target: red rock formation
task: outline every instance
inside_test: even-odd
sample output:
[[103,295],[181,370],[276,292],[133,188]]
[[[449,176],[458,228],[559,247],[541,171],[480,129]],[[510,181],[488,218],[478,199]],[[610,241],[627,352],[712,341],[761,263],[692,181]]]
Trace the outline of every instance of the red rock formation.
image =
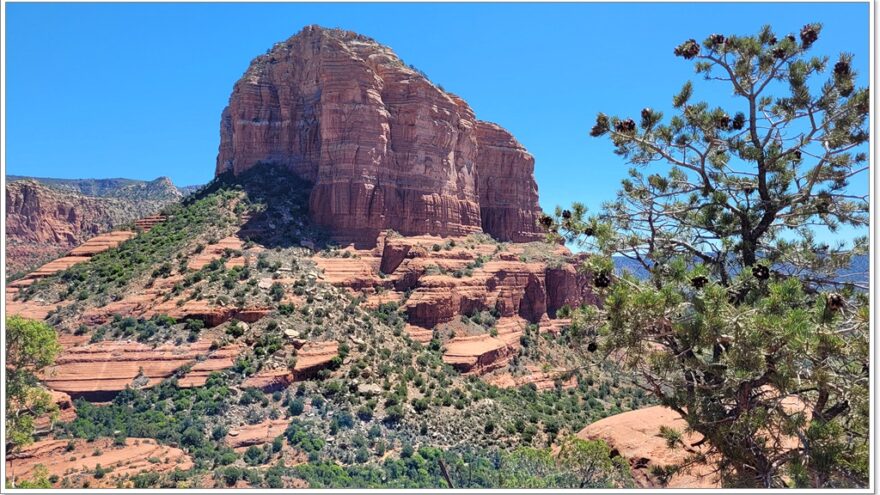
[[[694,453],[680,446],[670,449],[666,441],[659,433],[661,425],[673,428],[681,432],[684,445],[692,445],[700,439],[700,435],[685,432],[686,423],[676,412],[662,406],[653,406],[608,417],[591,424],[576,434],[580,438],[590,440],[600,439],[606,442],[612,449],[629,461],[636,483],[642,487],[658,487],[659,483],[651,472],[653,466],[662,467],[680,464]],[[666,486],[670,488],[720,488],[720,481],[710,465],[696,464],[688,471],[677,473],[670,478]]]
[[135,233],[128,231],[116,231],[94,237],[72,250],[69,255],[49,262],[23,277],[10,283],[7,288],[5,295],[6,301],[6,311],[10,314],[16,314],[26,318],[42,320],[46,318],[51,311],[56,310],[59,304],[36,300],[22,301],[16,300],[20,290],[32,284],[35,280],[51,276],[76,264],[88,261],[94,255],[112,248],[133,237]]
[[533,176],[534,166],[534,159],[510,133],[494,123],[478,121],[476,126],[478,145],[478,182],[482,229],[499,240],[519,242],[536,240],[542,237],[537,232],[536,227],[540,212],[539,208],[524,208],[524,205],[538,205],[538,190]]
[[216,173],[240,173],[260,163],[280,163],[314,184],[310,200],[311,217],[341,239],[372,244],[378,233],[389,228],[408,235],[428,233],[447,237],[485,231],[501,239],[518,241],[537,239],[537,187],[532,175],[534,160],[517,141],[500,127],[477,120],[465,101],[440,89],[415,70],[407,67],[390,49],[354,33],[311,26],[286,41],[277,44],[265,55],[255,58],[242,78],[237,82],[221,120],[221,136]]
[[[194,466],[190,457],[178,448],[159,445],[156,440],[145,438],[127,438],[124,446],[117,446],[112,439],[104,438],[89,442],[81,439],[73,440],[62,439],[40,441],[25,447],[20,451],[6,454],[6,479],[29,480],[38,464],[44,466],[50,476],[54,475],[61,479],[66,477],[88,479],[91,487],[116,487],[117,480],[147,471],[160,473],[173,471],[174,469],[187,470]],[[100,480],[93,477],[94,469],[100,464],[103,468],[113,470]],[[73,450],[69,450],[69,443],[73,445]],[[60,480],[55,486],[60,487]]]
[[[72,347],[64,350],[53,365],[42,370],[38,376],[48,388],[75,396],[98,400],[107,399],[127,387],[138,388],[154,386],[185,365],[195,365],[188,380],[184,380],[183,386],[196,386],[202,384],[210,371],[231,366],[239,348],[225,348],[211,351],[209,342],[205,340],[182,346],[169,343],[154,348],[145,344],[128,341],[107,341]],[[200,357],[207,358],[201,363],[196,362]]]
[[204,360],[199,361],[182,377],[178,381],[178,386],[183,388],[198,387],[203,386],[206,382],[211,373],[224,370],[233,366],[235,360],[241,351],[241,349],[238,344],[230,344],[211,352],[209,352]]
[[152,215],[136,220],[134,226],[144,232],[148,232],[150,230],[156,225],[165,221],[168,218],[164,215]]
[[[366,296],[365,307],[375,307],[382,303],[403,300],[403,293],[409,290],[409,296],[403,304],[409,323],[409,334],[420,341],[430,341],[431,332],[418,332],[413,328],[429,329],[475,311],[497,311],[501,317],[518,317],[557,331],[562,325],[546,318],[554,318],[558,309],[566,305],[596,304],[598,300],[592,293],[590,280],[576,268],[582,260],[563,247],[537,243],[509,245],[505,248],[478,238],[462,238],[444,239],[429,236],[391,237],[379,236],[375,250],[350,250],[352,256],[314,257],[325,281]],[[455,271],[470,270],[470,275],[455,276]],[[455,247],[445,248],[446,241],[455,241]],[[543,258],[554,258],[553,264]]]
[[464,374],[485,374],[507,365],[511,356],[515,355],[518,345],[508,342],[503,339],[484,335],[457,337],[448,342],[442,358],[445,363],[449,364]]
[[534,384],[538,390],[546,390],[555,388],[558,381],[563,389],[576,388],[578,384],[576,376],[567,376],[566,370],[559,368],[551,368],[545,371],[536,366],[531,365],[527,367],[529,373],[519,376],[514,376],[509,373],[502,373],[489,377],[486,381],[490,384],[502,388],[508,388],[517,387],[529,384]]
[[57,411],[53,414],[44,415],[36,418],[34,422],[34,428],[37,433],[44,433],[49,431],[54,423],[61,422],[68,422],[76,419],[76,410],[70,396],[63,392],[49,390],[53,404],[57,407]]
[[271,392],[285,389],[293,382],[293,373],[287,369],[264,369],[256,374],[245,379],[242,384],[242,388],[258,388],[265,392]]
[[338,356],[338,342],[334,341],[325,341],[321,342],[306,342],[298,351],[296,357],[296,363],[293,370],[293,375],[294,379],[299,380],[309,378],[322,369],[326,368],[334,358]]
[[225,443],[234,449],[240,450],[253,445],[259,445],[271,442],[278,436],[283,434],[289,424],[289,420],[283,419],[267,420],[260,423],[252,425],[244,425],[236,429],[230,430],[225,439]]
[[188,262],[188,268],[192,270],[199,270],[214,260],[220,258],[226,253],[236,253],[225,260],[225,267],[230,268],[238,266],[244,266],[245,262],[244,258],[240,253],[244,247],[244,242],[237,236],[229,236],[205,247],[202,251],[191,258]]

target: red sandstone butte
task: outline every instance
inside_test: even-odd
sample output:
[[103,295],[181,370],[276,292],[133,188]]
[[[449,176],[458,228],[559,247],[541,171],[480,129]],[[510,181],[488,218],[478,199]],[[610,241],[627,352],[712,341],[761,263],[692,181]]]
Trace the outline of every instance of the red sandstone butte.
[[314,184],[310,198],[310,217],[341,240],[371,244],[382,230],[392,229],[406,235],[431,234],[443,236],[460,236],[483,231],[501,240],[526,241],[541,238],[536,221],[540,214],[533,158],[512,135],[497,125],[478,120],[467,103],[430,82],[422,73],[406,66],[392,50],[367,37],[351,32],[310,26],[255,59],[235,86],[221,118],[221,139],[215,172],[238,174],[264,162],[282,165]]

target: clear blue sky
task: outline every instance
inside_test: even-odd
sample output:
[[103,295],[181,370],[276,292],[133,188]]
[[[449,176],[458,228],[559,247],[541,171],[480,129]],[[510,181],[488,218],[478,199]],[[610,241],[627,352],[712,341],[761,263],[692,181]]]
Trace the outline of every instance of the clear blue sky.
[[[212,178],[219,139],[219,119],[233,85],[254,57],[311,23],[361,32],[393,48],[405,62],[416,65],[434,81],[467,100],[481,119],[494,121],[510,130],[534,155],[542,206],[547,209],[581,199],[593,210],[603,201],[612,198],[627,170],[607,140],[587,136],[597,112],[634,116],[645,106],[668,111],[673,95],[689,77],[697,83],[696,96],[709,99],[729,96],[728,87],[695,79],[692,64],[672,55],[673,47],[690,36],[701,40],[713,32],[750,34],[769,22],[780,35],[797,31],[808,22],[822,22],[825,28],[813,52],[834,56],[841,51],[853,52],[860,85],[867,84],[869,49],[869,8],[867,3],[735,4],[227,4],[7,4],[7,173],[67,178],[116,177],[151,179],[164,174],[180,185],[203,183]],[[867,175],[853,190],[867,192]]]

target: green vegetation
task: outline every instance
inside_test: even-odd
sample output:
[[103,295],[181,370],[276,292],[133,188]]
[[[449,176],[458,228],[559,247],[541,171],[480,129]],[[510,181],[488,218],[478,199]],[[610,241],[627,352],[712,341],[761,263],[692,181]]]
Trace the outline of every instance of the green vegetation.
[[174,259],[190,242],[210,229],[227,229],[232,225],[233,217],[220,214],[220,206],[229,203],[239,195],[234,191],[226,190],[197,199],[193,198],[191,203],[185,206],[177,204],[168,206],[161,212],[168,216],[167,220],[123,243],[116,247],[93,256],[88,263],[80,263],[43,280],[39,280],[22,292],[21,298],[28,299],[38,295],[45,296],[54,290],[57,298],[66,299],[76,294],[83,294],[104,303],[122,295],[132,281],[143,276],[150,276],[154,279],[170,275],[173,269],[168,260]]
[[[206,300],[218,305],[245,307],[257,303],[276,310],[256,322],[244,323],[234,319],[211,328],[198,318],[176,320],[162,314],[148,319],[119,314],[98,327],[74,326],[76,335],[88,335],[92,341],[132,339],[150,345],[211,339],[210,352],[234,343],[243,349],[229,369],[210,376],[203,387],[179,388],[176,382],[196,363],[182,367],[170,378],[152,388],[123,390],[108,404],[99,406],[77,399],[77,418],[53,428],[56,438],[95,440],[109,437],[117,447],[130,438],[150,438],[182,449],[195,461],[192,470],[160,474],[143,473],[116,481],[129,487],[200,487],[208,473],[223,487],[243,481],[258,487],[282,487],[292,477],[309,477],[318,486],[352,486],[353,481],[326,479],[341,469],[353,480],[377,475],[370,486],[446,486],[437,467],[441,455],[455,481],[463,486],[491,486],[490,480],[510,477],[509,486],[516,486],[514,467],[499,473],[498,459],[515,460],[514,449],[544,458],[542,470],[556,476],[540,482],[538,474],[522,483],[551,487],[617,484],[616,466],[602,466],[605,473],[588,482],[563,475],[573,469],[542,450],[559,443],[591,421],[646,403],[645,394],[616,380],[614,363],[591,363],[589,371],[577,371],[579,386],[540,391],[533,386],[501,390],[479,379],[463,377],[442,360],[443,339],[438,336],[426,347],[410,339],[405,331],[406,317],[400,302],[386,303],[373,310],[362,309],[359,299],[321,281],[308,250],[273,237],[254,237],[270,244],[257,255],[246,245],[242,251],[228,250],[199,270],[188,269],[188,259],[235,231],[237,221],[257,236],[266,210],[288,204],[285,199],[252,196],[250,183],[233,184],[222,177],[182,204],[175,218],[193,218],[189,210],[214,209],[199,217],[229,219],[220,225],[207,220],[198,232],[165,251],[162,258],[145,260],[137,275],[126,275],[124,290],[161,282],[162,277],[181,277],[163,296],[165,301]],[[294,367],[300,356],[291,339],[337,341],[339,355],[324,368],[288,389],[270,393],[243,386],[243,381],[268,365],[273,368]],[[525,364],[555,360],[574,369],[585,361],[564,355],[569,341],[541,335],[530,326],[528,352],[515,357],[510,372],[526,373]],[[226,443],[230,432],[244,424],[252,425],[268,419],[288,422],[283,435],[237,454]],[[109,292],[106,299],[88,297],[62,309],[53,317],[60,322],[77,321],[83,311],[110,301]],[[468,316],[469,330],[497,333],[498,311],[482,311]],[[103,270],[83,268],[71,282],[84,289],[106,283]],[[52,293],[65,297],[68,280],[59,275],[34,291],[44,297]],[[291,452],[305,454],[309,463],[298,472],[277,463]],[[482,481],[470,481],[463,463],[469,459],[488,468]],[[107,259],[124,264],[125,245],[106,251]],[[440,249],[472,249],[474,241],[446,242]],[[116,479],[105,467],[90,470],[88,476]],[[304,304],[280,304],[291,291],[304,300]],[[82,485],[82,481],[66,475],[60,482],[62,486]],[[241,255],[246,265],[227,268],[226,261]],[[455,445],[449,452],[432,449],[434,444]],[[470,268],[477,268],[490,258],[480,256]],[[283,182],[270,167],[271,183]]]
[[[849,179],[867,171],[869,89],[855,87],[850,54],[841,54],[832,65],[825,57],[808,57],[808,51],[818,39],[822,26],[808,23],[797,36],[777,37],[768,26],[753,36],[710,35],[701,45],[692,39],[676,47],[675,54],[696,62],[696,71],[731,88],[734,98],[730,111],[692,100],[695,89],[689,81],[674,98],[676,113],[666,124],[661,113],[645,107],[639,121],[600,114],[591,135],[609,136],[617,154],[634,166],[617,197],[599,215],[587,216],[583,205],[576,204],[544,222],[594,253],[587,266],[605,303],[603,308],[578,309],[573,316],[581,335],[590,339],[601,338],[604,351],[626,357],[624,364],[638,375],[637,384],[686,419],[689,429],[704,436],[710,454],[717,454],[724,486],[758,488],[785,487],[837,488],[869,485],[869,307],[866,293],[837,278],[837,271],[868,249],[865,237],[831,248],[816,241],[816,227],[834,232],[843,224],[864,230],[868,225],[868,199],[847,192]],[[649,282],[613,275],[611,255],[627,255],[652,273]],[[659,161],[668,168],[647,175],[643,169]],[[674,431],[662,434],[671,444],[678,440]]]
[[23,318],[19,316],[7,316],[5,322],[6,354],[5,367],[6,407],[5,428],[7,447],[14,449],[32,443],[34,432],[34,421],[39,417],[45,415],[54,415],[57,409],[48,391],[41,387],[34,373],[52,364],[60,350],[55,330],[44,323]]
[[[621,457],[611,458],[609,447],[600,441],[590,442],[577,439],[569,439],[564,442],[560,454],[554,457],[548,449],[519,448],[510,452],[498,451],[477,451],[470,449],[459,451],[422,447],[417,450],[405,448],[398,459],[389,459],[378,465],[356,466],[341,466],[331,463],[306,464],[293,468],[293,474],[308,481],[312,488],[429,488],[448,487],[450,481],[455,488],[615,488],[632,486],[628,465]],[[445,466],[449,477],[448,482],[441,466]]]

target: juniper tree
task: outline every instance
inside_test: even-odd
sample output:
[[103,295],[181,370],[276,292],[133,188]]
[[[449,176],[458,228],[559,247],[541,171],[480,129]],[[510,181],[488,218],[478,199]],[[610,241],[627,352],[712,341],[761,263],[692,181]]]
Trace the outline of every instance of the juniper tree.
[[[6,316],[4,330],[6,342],[5,371],[6,408],[5,425],[6,451],[8,455],[12,450],[33,443],[36,420],[45,415],[54,420],[57,415],[57,407],[48,391],[40,385],[35,375],[37,371],[52,364],[60,349],[55,330],[42,322],[26,319],[19,316]],[[14,464],[11,464],[11,485],[15,485]]]
[[[624,360],[639,376],[638,384],[685,418],[690,429],[703,435],[703,460],[712,459],[727,486],[866,486],[868,473],[868,311],[866,295],[857,281],[842,279],[840,271],[868,247],[865,236],[829,247],[816,238],[822,228],[834,234],[843,224],[864,230],[868,225],[868,197],[851,193],[849,181],[867,175],[869,89],[856,87],[851,53],[834,59],[807,55],[822,31],[819,24],[808,24],[796,35],[778,36],[767,26],[754,36],[709,35],[701,44],[691,38],[674,49],[675,55],[692,61],[708,83],[727,85],[734,96],[721,107],[694,100],[695,86],[688,81],[673,99],[674,115],[667,120],[661,112],[646,107],[636,118],[599,114],[590,135],[610,137],[615,153],[633,166],[617,197],[592,216],[581,203],[541,220],[552,232],[593,252],[585,267],[593,273],[596,290],[607,295],[603,309],[580,309],[574,316],[574,328]],[[629,256],[651,274],[647,281],[614,274],[611,255]]]

